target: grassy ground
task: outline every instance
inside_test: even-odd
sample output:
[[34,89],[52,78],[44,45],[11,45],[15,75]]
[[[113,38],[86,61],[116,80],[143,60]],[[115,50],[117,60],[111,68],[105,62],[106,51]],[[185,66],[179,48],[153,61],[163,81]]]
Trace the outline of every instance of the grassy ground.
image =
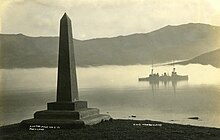
[[[0,139],[6,139],[33,140],[57,139],[68,140],[68,139],[75,140],[84,140],[90,139],[99,140],[103,140],[107,139],[114,140],[120,139],[125,140],[129,139],[131,140],[136,139],[151,140],[220,140],[220,129],[214,128],[200,127],[185,125],[181,125],[165,123],[151,121],[145,120],[111,120],[113,121],[105,122],[91,126],[87,126],[83,128],[77,129],[63,129],[39,131],[30,131],[24,128],[20,128],[18,124],[11,125],[0,127]],[[155,126],[149,126],[151,125],[157,125]]]

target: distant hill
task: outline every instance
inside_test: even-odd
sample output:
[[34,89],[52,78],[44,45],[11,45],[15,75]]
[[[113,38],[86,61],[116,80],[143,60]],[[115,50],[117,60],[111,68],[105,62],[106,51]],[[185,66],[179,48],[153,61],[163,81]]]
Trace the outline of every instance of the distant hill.
[[[188,59],[198,55],[204,53],[220,48],[218,44],[220,44],[220,27],[196,23],[187,24],[176,26],[167,26],[155,31],[149,33],[135,34],[110,38],[101,38],[86,40],[74,40],[76,62],[78,66],[86,66],[93,65],[91,66],[104,65],[124,65],[145,64],[149,64],[153,61],[154,63],[165,62],[175,60]],[[57,67],[58,37],[30,37],[20,34],[0,34],[0,43],[1,61],[0,68],[24,68],[47,67]]]
[[220,68],[220,49],[218,49],[207,53],[205,53],[194,58],[186,61],[180,62],[177,64],[182,64],[184,65],[192,63],[202,64],[203,65],[207,65],[209,64],[215,67]]

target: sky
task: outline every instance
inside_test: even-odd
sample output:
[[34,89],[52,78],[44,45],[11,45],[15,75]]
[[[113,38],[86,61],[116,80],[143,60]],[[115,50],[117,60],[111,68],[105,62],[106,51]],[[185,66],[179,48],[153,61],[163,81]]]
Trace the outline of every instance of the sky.
[[153,31],[168,25],[177,25],[191,23],[202,23],[220,26],[220,0],[0,0],[0,33],[9,34],[16,34],[21,33],[30,36],[58,36],[59,32],[59,21],[63,14],[66,12],[71,19],[73,28],[74,38],[84,40],[94,38],[109,37],[113,37],[121,35],[127,35],[135,33],[145,33]]

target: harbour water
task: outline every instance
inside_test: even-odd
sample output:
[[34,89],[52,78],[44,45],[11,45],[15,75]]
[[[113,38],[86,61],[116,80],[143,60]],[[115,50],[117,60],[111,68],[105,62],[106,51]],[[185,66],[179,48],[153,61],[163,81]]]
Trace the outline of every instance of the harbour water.
[[[142,119],[155,120],[173,123],[187,124],[220,128],[220,73],[220,69],[214,67],[209,65],[190,64],[185,66],[176,65],[175,67],[178,74],[183,75],[189,75],[189,81],[182,81],[175,83],[170,82],[166,83],[161,82],[155,85],[148,82],[138,82],[138,77],[146,77],[151,71],[151,66],[145,65],[121,66],[110,66],[88,67],[83,68],[78,66],[77,70],[78,82],[80,99],[88,101],[90,107],[95,107],[100,109],[102,113],[110,114],[113,118],[128,119]],[[33,69],[1,69],[0,94],[0,124],[5,125],[19,122],[24,119],[32,118],[34,111],[46,109],[46,103],[55,101],[56,97],[56,68],[37,68]],[[171,74],[173,66],[162,66],[153,68],[155,72],[162,73],[166,72]],[[198,120],[188,119],[190,117],[198,117]]]

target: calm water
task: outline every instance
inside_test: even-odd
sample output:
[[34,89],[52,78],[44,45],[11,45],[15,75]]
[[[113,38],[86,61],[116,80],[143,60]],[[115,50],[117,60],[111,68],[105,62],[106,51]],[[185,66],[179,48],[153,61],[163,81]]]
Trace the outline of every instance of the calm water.
[[[150,72],[150,66],[137,65],[133,66],[107,66],[83,68],[77,68],[80,99],[88,101],[90,107],[96,107],[100,109],[102,113],[108,113],[114,118],[147,119],[175,123],[198,125],[216,127],[220,128],[220,70],[211,66],[206,66],[196,64],[192,65],[182,66],[177,65],[176,68],[178,74],[189,74],[189,80],[187,81],[178,82],[176,86],[171,83],[159,83],[159,85],[151,85],[147,82],[138,82],[138,77],[142,77],[147,76]],[[32,118],[35,111],[38,110],[46,109],[46,103],[55,101],[56,94],[56,68],[38,68],[36,69],[23,69],[1,70],[0,93],[0,124],[3,125],[19,122],[24,119]],[[160,73],[167,72],[171,73],[172,69],[172,66],[155,67],[155,71]],[[199,117],[199,120],[194,120],[186,119],[189,117]],[[132,114],[136,116],[136,118],[131,118]]]

